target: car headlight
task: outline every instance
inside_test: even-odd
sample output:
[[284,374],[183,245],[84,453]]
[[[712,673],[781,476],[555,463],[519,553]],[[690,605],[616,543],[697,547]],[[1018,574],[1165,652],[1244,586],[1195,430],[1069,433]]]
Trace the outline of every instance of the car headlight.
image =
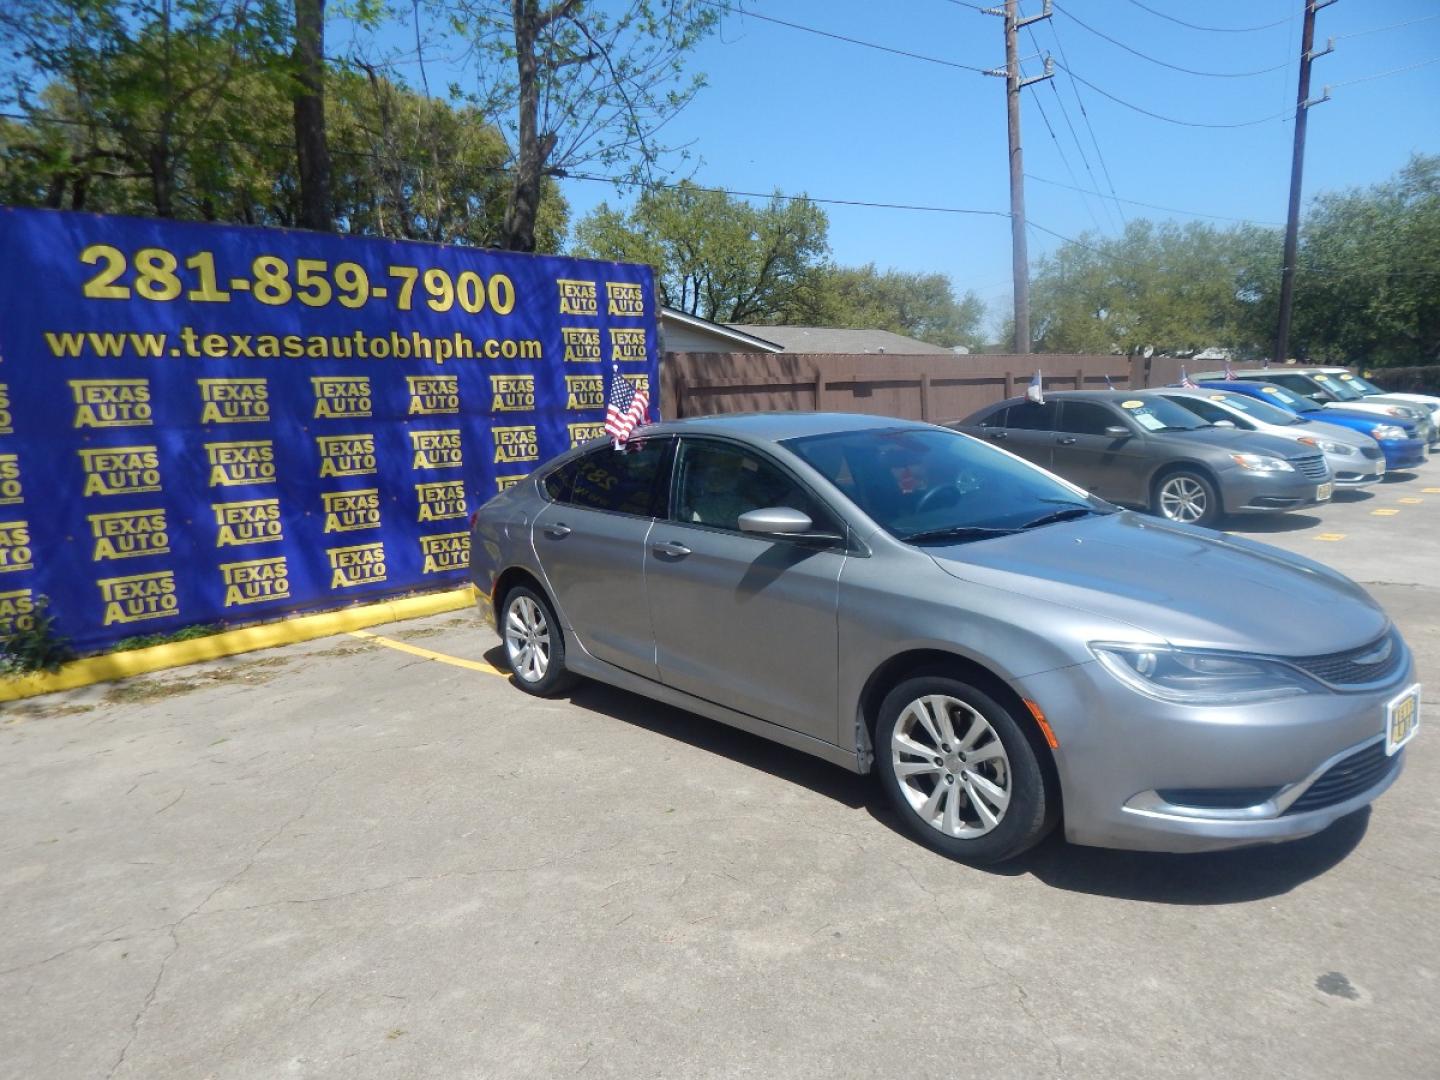
[[1387,415],[1404,418],[1415,419],[1415,415],[1409,410],[1401,407],[1393,406],[1389,406],[1384,410]]
[[1226,705],[1273,700],[1313,691],[1316,685],[1295,670],[1279,662],[1254,656],[1140,644],[1093,642],[1089,647],[1104,668],[1133,690],[1159,700],[1187,705]]
[[1249,453],[1231,454],[1232,459],[1241,467],[1248,470],[1265,473],[1294,471],[1292,466],[1287,462],[1281,459],[1269,456]]
[[1406,438],[1406,433],[1401,427],[1392,425],[1380,425],[1373,429],[1371,433],[1372,437],[1378,440],[1401,440]]
[[1354,447],[1343,444],[1322,440],[1318,444],[1323,453],[1339,456],[1354,456],[1357,452]]

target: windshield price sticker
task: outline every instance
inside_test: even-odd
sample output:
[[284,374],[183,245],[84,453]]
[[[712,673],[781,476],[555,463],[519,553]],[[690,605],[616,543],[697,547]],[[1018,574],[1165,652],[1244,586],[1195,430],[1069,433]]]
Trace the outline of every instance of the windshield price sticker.
[[1132,399],[1121,402],[1121,407],[1130,410],[1145,408],[1145,402],[1138,400]]
[[1277,388],[1272,386],[1266,386],[1261,388],[1263,393],[1274,395],[1278,394],[1279,392]]

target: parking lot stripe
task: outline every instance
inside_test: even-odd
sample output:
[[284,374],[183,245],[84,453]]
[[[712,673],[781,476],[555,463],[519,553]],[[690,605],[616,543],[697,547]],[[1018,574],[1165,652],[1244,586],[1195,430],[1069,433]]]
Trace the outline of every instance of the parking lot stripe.
[[1391,508],[1383,508],[1370,511],[1373,516],[1392,516],[1400,513],[1399,509]]
[[1407,505],[1415,505],[1423,503],[1424,500],[1418,497],[1403,497],[1398,500],[1399,503]]
[[1347,534],[1341,533],[1319,533],[1312,538],[1319,541],[1333,542],[1343,540]]
[[380,645],[426,659],[492,675],[508,678],[509,672],[504,672],[485,662],[475,661],[453,656],[361,630],[351,631],[350,636],[374,642]]
[[1430,494],[1440,494],[1440,487],[1426,487],[1421,489],[1423,493]]

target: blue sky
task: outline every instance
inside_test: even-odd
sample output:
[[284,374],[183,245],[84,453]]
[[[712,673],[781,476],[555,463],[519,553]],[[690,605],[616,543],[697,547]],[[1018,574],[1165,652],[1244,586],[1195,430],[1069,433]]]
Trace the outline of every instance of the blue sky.
[[[736,14],[692,58],[710,85],[665,131],[672,143],[692,142],[696,182],[738,190],[1001,211],[1008,209],[1004,80],[871,49]],[[1100,89],[1161,115],[1199,123],[1234,124],[1293,112],[1303,0],[1141,0],[1145,7],[1194,24],[1231,29],[1280,24],[1238,33],[1191,30],[1143,9],[1135,0],[1059,0],[1052,19],[1021,32],[1025,74],[1039,74],[1046,51]],[[1022,121],[1027,174],[1108,193],[1110,180],[1121,198],[1232,218],[1280,224],[1285,218],[1293,128],[1288,118],[1231,128],[1188,127],[1149,118],[1078,85],[1095,138],[1085,126],[1070,76],[1058,68],[1054,79],[1025,90]],[[1440,62],[1384,78],[1335,87],[1330,101],[1310,111],[1304,194],[1384,180],[1416,152],[1440,152]],[[828,206],[833,256],[839,263],[945,272],[960,290],[974,289],[1003,316],[1010,302],[1008,221],[1003,217]],[[955,0],[745,0],[756,13],[954,63],[988,69],[1004,62],[1002,20]],[[1335,35],[1337,51],[1315,61],[1312,91],[1440,57],[1440,0],[1340,0],[1317,14],[1317,47]],[[1190,216],[1115,202],[1030,180],[1026,207],[1031,220],[1070,237],[1086,231],[1117,234],[1123,216],[1186,219]],[[566,180],[564,189],[577,218],[601,200],[622,201],[606,185]],[[1201,77],[1162,67],[1103,39],[1085,25],[1168,64],[1208,72],[1274,71],[1243,78]],[[1032,229],[1029,239],[1032,260],[1059,242]],[[1039,13],[1041,0],[1023,0],[1022,13]]]

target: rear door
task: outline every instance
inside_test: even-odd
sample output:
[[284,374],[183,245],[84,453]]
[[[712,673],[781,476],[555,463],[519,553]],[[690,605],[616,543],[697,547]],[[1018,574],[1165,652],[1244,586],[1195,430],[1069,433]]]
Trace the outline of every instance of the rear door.
[[531,540],[563,622],[586,651],[603,661],[651,679],[658,679],[654,640],[645,590],[646,541],[663,500],[673,438],[638,438],[619,450],[607,446],[590,452],[544,478],[541,485],[552,502],[535,516]]
[[998,444],[1033,463],[1048,469],[1052,467],[1054,426],[1059,410],[1059,403],[1053,399],[1041,404],[1027,401],[1014,404],[1009,407],[1005,426],[1002,430],[1006,438]]

